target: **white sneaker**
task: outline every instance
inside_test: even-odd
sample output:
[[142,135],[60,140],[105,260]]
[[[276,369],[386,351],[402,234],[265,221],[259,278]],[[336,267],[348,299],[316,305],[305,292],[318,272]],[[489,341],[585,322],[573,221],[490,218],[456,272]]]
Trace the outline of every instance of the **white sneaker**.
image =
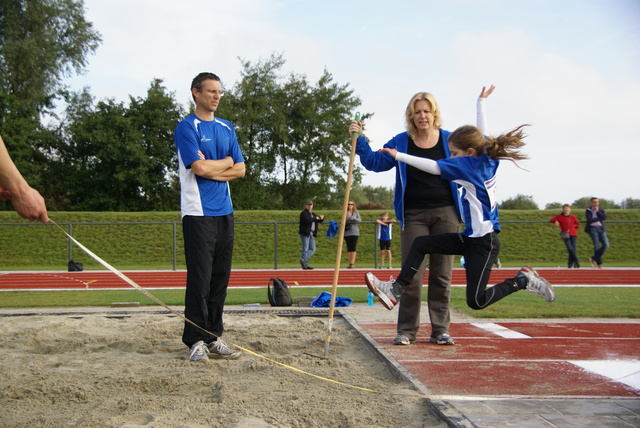
[[551,302],[555,300],[555,292],[552,285],[545,279],[539,276],[539,275],[531,266],[523,266],[517,275],[518,276],[523,276],[527,278],[526,290],[532,293],[541,295],[546,301]]
[[190,348],[189,359],[190,361],[195,362],[203,360],[208,360],[209,350],[203,341],[198,341]]
[[378,297],[383,306],[390,310],[397,304],[398,299],[393,290],[393,281],[381,281],[374,275],[370,272],[365,273],[365,281],[370,291]]
[[394,345],[410,345],[411,343],[410,339],[406,336],[403,334],[398,334],[396,338],[394,340]]
[[212,342],[207,345],[211,358],[215,358],[236,359],[240,357],[241,353],[242,352],[230,349],[226,343],[219,338],[217,340]]
[[430,343],[434,343],[440,345],[454,345],[455,343],[454,339],[448,334],[446,332],[435,337],[430,337]]

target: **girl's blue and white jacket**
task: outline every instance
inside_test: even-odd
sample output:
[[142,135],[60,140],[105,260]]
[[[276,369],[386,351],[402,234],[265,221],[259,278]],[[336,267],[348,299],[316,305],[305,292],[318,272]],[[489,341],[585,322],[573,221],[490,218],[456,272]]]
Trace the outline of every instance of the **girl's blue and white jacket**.
[[460,198],[462,205],[463,220],[465,225],[464,235],[475,238],[484,236],[492,231],[499,231],[500,227],[496,194],[496,175],[500,160],[494,160],[485,154],[477,158],[472,156],[443,159],[436,161],[440,169],[441,177],[459,186]]

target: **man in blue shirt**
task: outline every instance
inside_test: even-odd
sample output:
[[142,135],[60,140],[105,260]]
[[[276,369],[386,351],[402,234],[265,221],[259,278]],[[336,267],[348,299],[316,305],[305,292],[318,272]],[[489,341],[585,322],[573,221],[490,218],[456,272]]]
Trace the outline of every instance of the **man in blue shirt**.
[[223,332],[222,316],[231,268],[234,237],[234,217],[228,182],[234,179],[244,177],[245,165],[233,126],[229,121],[214,117],[223,93],[219,77],[212,73],[201,73],[192,80],[191,89],[196,111],[180,122],[175,131],[175,139],[178,157],[181,188],[181,207],[187,276],[185,300],[185,317],[196,325],[185,322],[182,340],[190,349],[190,361],[207,360],[209,356],[217,358],[238,358],[241,352],[230,349],[220,338]]

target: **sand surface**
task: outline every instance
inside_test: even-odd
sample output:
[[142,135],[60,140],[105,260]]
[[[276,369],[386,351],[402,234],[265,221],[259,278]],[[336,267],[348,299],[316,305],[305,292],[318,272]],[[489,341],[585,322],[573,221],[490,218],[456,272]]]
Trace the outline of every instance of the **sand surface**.
[[415,393],[410,384],[395,379],[384,364],[368,348],[355,330],[338,315],[334,319],[328,358],[323,360],[327,317],[281,316],[266,313],[226,314],[224,340],[231,345],[235,344],[277,361],[319,376],[386,393],[372,393],[335,384],[286,368],[245,352],[239,360],[212,360],[196,363],[189,362],[187,349],[180,341],[183,321],[174,314],[141,312],[123,313],[105,311],[100,313],[37,314],[0,317],[0,423],[3,427],[66,426],[101,427],[446,427],[444,423],[429,414],[423,399],[398,395]]

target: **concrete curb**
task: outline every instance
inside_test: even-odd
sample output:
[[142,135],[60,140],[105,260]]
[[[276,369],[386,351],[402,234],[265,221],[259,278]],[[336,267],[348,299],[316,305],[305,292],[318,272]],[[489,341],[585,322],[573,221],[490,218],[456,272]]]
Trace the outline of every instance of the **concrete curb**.
[[[388,352],[368,333],[361,328],[353,317],[349,314],[340,312],[340,314],[360,335],[365,341],[374,354],[381,360],[386,363],[389,369],[395,377],[400,378],[410,383],[417,391],[426,396],[433,396],[434,394],[409,371],[401,364]],[[431,414],[440,418],[451,428],[471,428],[476,426],[447,401],[425,397],[425,401]]]

